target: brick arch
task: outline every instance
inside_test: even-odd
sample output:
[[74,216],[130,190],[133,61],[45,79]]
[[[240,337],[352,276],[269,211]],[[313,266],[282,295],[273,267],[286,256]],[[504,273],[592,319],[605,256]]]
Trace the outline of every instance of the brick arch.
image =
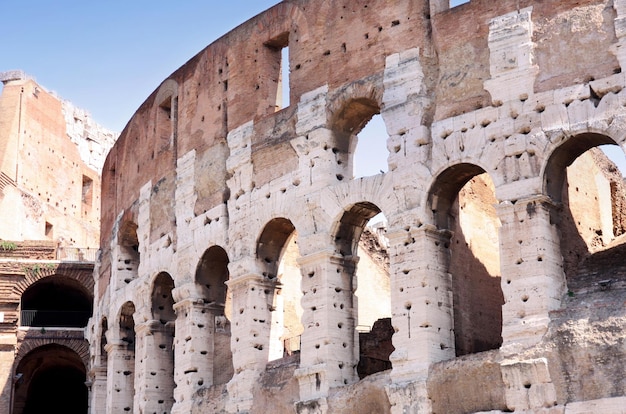
[[14,363],[14,367],[17,367],[23,358],[27,356],[30,352],[35,350],[40,347],[47,345],[57,345],[65,347],[77,353],[84,365],[87,372],[89,365],[89,343],[84,339],[72,338],[74,339],[46,338],[33,338],[23,342],[18,349]]
[[88,269],[82,268],[76,268],[70,265],[69,266],[62,263],[51,266],[45,264],[32,264],[32,266],[39,266],[24,272],[25,278],[13,286],[13,293],[19,297],[31,286],[35,283],[45,278],[52,277],[65,277],[79,282],[82,287],[93,296],[94,285],[93,274],[93,268]]

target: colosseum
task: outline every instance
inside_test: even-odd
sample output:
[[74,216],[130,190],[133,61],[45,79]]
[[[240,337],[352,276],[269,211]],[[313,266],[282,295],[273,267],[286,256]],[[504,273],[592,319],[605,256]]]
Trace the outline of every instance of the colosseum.
[[[453,8],[447,0],[285,0],[217,39],[162,82],[134,114],[107,157],[102,174],[101,249],[95,266],[94,309],[87,331],[90,344],[90,410],[96,413],[548,413],[553,414],[626,413],[626,192],[621,171],[597,147],[613,145],[626,150],[626,0],[472,0]],[[353,169],[359,133],[374,116],[385,124],[377,139],[386,143],[386,168],[376,175],[360,176]],[[383,224],[373,226],[372,218],[384,216]]]

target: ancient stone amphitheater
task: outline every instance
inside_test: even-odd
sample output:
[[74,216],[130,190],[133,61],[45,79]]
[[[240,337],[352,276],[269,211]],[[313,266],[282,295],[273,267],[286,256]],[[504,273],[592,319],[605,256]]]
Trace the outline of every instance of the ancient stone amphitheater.
[[[626,413],[626,248],[626,194],[620,170],[595,147],[612,143],[626,150],[626,0],[472,0],[452,9],[447,0],[286,0],[216,40],[161,83],[134,114],[107,159],[103,172],[101,254],[95,269],[95,310],[89,326],[92,412],[181,413],[236,412],[249,413]],[[373,176],[355,178],[353,166],[359,132],[378,113],[385,125],[387,170]],[[365,226],[382,211],[387,229]]]

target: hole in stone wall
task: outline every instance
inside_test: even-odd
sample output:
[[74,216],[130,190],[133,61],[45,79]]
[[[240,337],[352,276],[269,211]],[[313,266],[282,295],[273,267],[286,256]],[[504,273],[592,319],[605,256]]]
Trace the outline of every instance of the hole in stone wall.
[[276,112],[287,107],[290,105],[290,67],[289,44],[289,32],[284,32],[264,44],[269,52],[270,66],[275,72],[269,77],[275,80],[275,84],[270,86],[275,90],[274,100]]
[[92,206],[93,194],[93,181],[90,177],[83,175],[82,178],[82,203],[90,207]]

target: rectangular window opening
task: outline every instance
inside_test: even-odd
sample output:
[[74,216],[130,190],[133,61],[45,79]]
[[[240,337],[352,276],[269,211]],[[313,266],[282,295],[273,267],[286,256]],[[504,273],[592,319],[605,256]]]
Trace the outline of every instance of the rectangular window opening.
[[275,111],[282,110],[290,105],[290,68],[289,45],[289,32],[285,32],[265,43],[265,45],[270,50],[272,57],[272,66],[275,71],[272,77],[276,82]]
[[160,103],[157,112],[157,136],[160,140],[159,151],[162,151],[170,147],[172,136],[172,96],[168,96],[164,101]]
[[82,203],[90,206],[92,205],[93,197],[93,181],[90,177],[83,175],[82,180]]
[[290,73],[289,56],[289,46],[284,46],[281,51],[281,55],[280,70],[277,94],[277,109],[282,109],[288,107],[290,104],[290,88],[289,77]]
[[45,236],[49,239],[53,239],[53,225],[50,223],[46,221],[45,226]]

